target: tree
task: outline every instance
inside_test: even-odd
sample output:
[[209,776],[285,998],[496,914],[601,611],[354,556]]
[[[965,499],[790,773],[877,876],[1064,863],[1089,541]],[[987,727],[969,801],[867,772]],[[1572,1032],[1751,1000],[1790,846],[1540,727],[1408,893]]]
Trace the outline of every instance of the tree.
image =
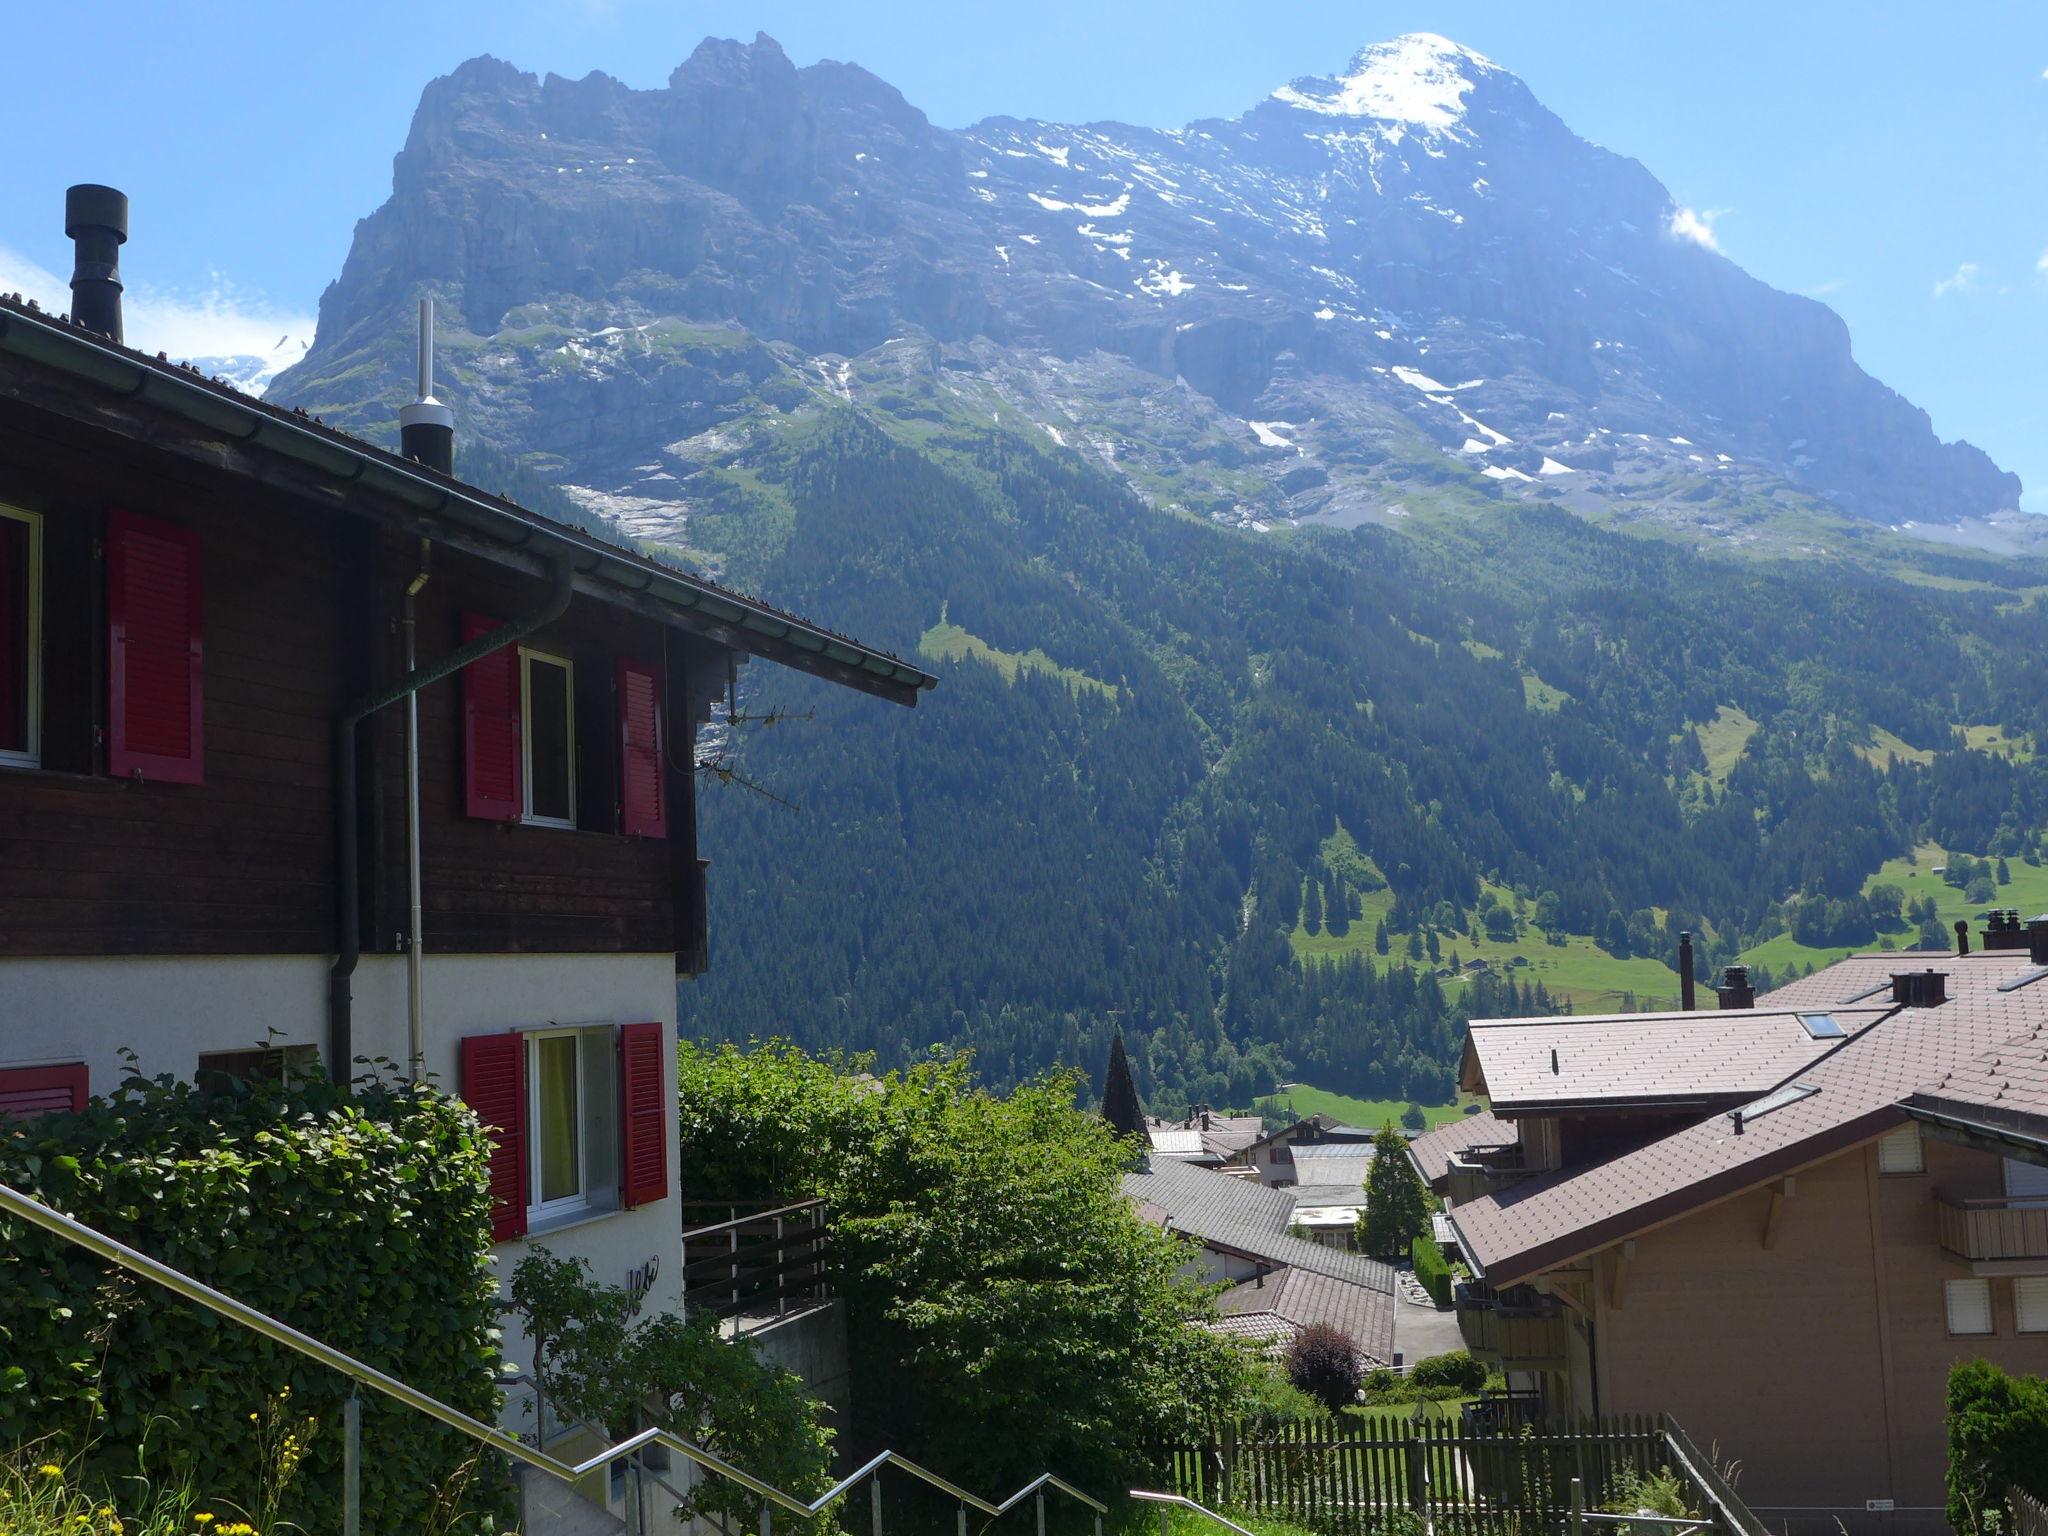
[[1995,893],[1992,879],[1988,876],[1980,873],[1972,878],[1965,891],[1965,900],[1972,904],[1988,903],[1993,900]]
[[2004,1494],[2015,1486],[2041,1497],[2048,1492],[2048,1382],[2041,1377],[2011,1374],[1979,1358],[1954,1365],[1947,1382],[1945,1427],[1948,1447],[1947,1516],[1953,1530],[1972,1536],[2000,1528],[1985,1517],[2003,1512]]
[[1102,1116],[1120,1136],[1136,1138],[1150,1146],[1147,1119],[1137,1093],[1129,1066],[1121,1030],[1113,1038],[1106,1074],[1101,1107]]
[[1360,1249],[1371,1256],[1396,1260],[1408,1253],[1411,1239],[1427,1226],[1428,1208],[1425,1192],[1408,1156],[1406,1139],[1388,1122],[1374,1138],[1374,1155],[1364,1182],[1366,1203],[1357,1225],[1357,1239]]
[[1303,1326],[1286,1349],[1285,1361],[1289,1382],[1334,1413],[1356,1401],[1361,1377],[1357,1348],[1351,1337],[1331,1323],[1319,1322]]
[[1377,923],[1374,936],[1374,947],[1377,954],[1384,956],[1390,952],[1390,942],[1386,920],[1382,917]]
[[2011,874],[2006,858],[2002,855],[1996,860],[1995,876],[1997,885],[2004,886],[2011,884]]
[[1348,892],[1334,874],[1325,889],[1324,909],[1326,930],[1333,936],[1341,937],[1349,933],[1350,925],[1350,901]]
[[1866,896],[1868,908],[1873,918],[1882,926],[1894,925],[1900,918],[1905,897],[1903,889],[1899,885],[1888,883],[1879,883],[1871,886]]
[[822,1198],[828,1203],[830,1281],[847,1306],[852,1371],[862,1385],[862,1431],[974,1487],[1010,1488],[1046,1469],[1103,1484],[1130,1472],[1139,1447],[1226,1408],[1242,1379],[1243,1363],[1228,1342],[1190,1324],[1214,1314],[1207,1292],[1180,1273],[1188,1255],[1182,1240],[1139,1219],[1121,1188],[1130,1150],[1102,1118],[1074,1109],[1081,1082],[1073,1073],[1046,1074],[1000,1098],[976,1085],[963,1056],[945,1055],[875,1078],[865,1057],[823,1061],[776,1042],[747,1051],[683,1045],[679,1053],[679,1122],[683,1157],[703,1198]]
[[1426,1127],[1427,1123],[1425,1112],[1419,1104],[1409,1103],[1405,1108],[1401,1117],[1401,1123],[1404,1128],[1422,1132]]
[[1303,908],[1303,927],[1311,935],[1321,933],[1323,910],[1321,883],[1312,877],[1308,882]]

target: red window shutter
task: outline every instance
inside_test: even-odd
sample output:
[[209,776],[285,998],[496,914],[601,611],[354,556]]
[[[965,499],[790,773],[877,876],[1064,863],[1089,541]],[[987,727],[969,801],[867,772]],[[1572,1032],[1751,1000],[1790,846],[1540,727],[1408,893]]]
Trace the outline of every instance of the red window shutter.
[[460,1043],[462,1097],[483,1124],[493,1131],[494,1144],[489,1163],[493,1242],[506,1242],[527,1232],[528,1186],[526,1061],[524,1037],[514,1032],[465,1036]]
[[81,1063],[52,1066],[0,1069],[0,1121],[34,1119],[45,1115],[83,1110],[88,1098],[88,1069]]
[[112,775],[186,784],[203,783],[203,655],[200,541],[196,531],[117,510],[110,513],[107,534],[109,647],[108,770]]
[[[519,821],[523,810],[520,676],[518,646],[510,644],[471,663],[463,672],[463,726],[466,814],[472,817],[500,821]],[[462,616],[462,639],[464,644],[500,626],[500,621],[470,612]]]
[[618,695],[619,704],[622,829],[629,836],[664,838],[667,834],[664,783],[664,751],[661,673],[622,659],[619,664]]
[[668,1149],[666,1104],[673,1095],[674,1066],[664,1060],[665,1027],[659,1023],[636,1023],[623,1026],[620,1032],[622,1157],[621,1162],[621,1202],[627,1209],[667,1198],[667,1175]]

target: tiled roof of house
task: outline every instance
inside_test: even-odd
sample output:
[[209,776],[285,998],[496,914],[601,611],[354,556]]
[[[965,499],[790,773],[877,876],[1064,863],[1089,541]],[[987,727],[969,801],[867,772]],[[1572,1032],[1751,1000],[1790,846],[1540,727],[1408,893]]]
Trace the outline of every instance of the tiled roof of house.
[[1175,1120],[1150,1117],[1147,1122],[1147,1132],[1153,1151],[1160,1155],[1224,1162],[1259,1140],[1263,1132],[1263,1118],[1256,1116],[1230,1116],[1208,1113]]
[[[1263,1281],[1243,1281],[1222,1294],[1217,1301],[1221,1327],[1240,1336],[1288,1341],[1294,1330],[1315,1323],[1330,1323],[1350,1337],[1360,1353],[1374,1364],[1390,1364],[1393,1351],[1393,1299],[1390,1293],[1291,1267],[1267,1275]],[[1271,1318],[1291,1325],[1283,1338],[1272,1329]]]
[[1488,1111],[1462,1117],[1418,1136],[1408,1144],[1409,1154],[1424,1182],[1434,1187],[1448,1175],[1450,1157],[1476,1148],[1504,1146],[1518,1141],[1518,1129],[1511,1123],[1497,1119]]
[[1363,1186],[1359,1183],[1331,1184],[1300,1184],[1285,1188],[1281,1192],[1290,1197],[1298,1213],[1308,1210],[1353,1207],[1362,1207],[1365,1201]]
[[1348,1185],[1354,1192],[1361,1188],[1374,1157],[1371,1143],[1298,1143],[1291,1149],[1298,1184]]
[[1295,1202],[1283,1191],[1208,1169],[1156,1158],[1147,1171],[1125,1174],[1123,1188],[1143,1214],[1152,1208],[1164,1213],[1163,1225],[1215,1246],[1281,1266],[1290,1266],[1391,1294],[1394,1287],[1394,1272],[1383,1263],[1291,1235],[1287,1230],[1294,1220]]
[[[1758,1008],[1751,1010],[1700,1011],[1471,1021],[1467,1063],[1476,1062],[1494,1112],[1545,1110],[1581,1105],[1657,1104],[1678,1107],[1758,1094],[1841,1042],[1839,1033],[1818,1036],[1802,1022],[1800,1010]],[[1851,1034],[1883,1016],[1890,1006],[1889,996],[1861,1006],[1806,1010],[1831,1017],[1838,1031]]]
[[1935,967],[1947,973],[1948,1001],[1938,1006],[1899,1009],[1850,1033],[1810,1063],[1796,1069],[1776,1091],[1733,1113],[1715,1113],[1647,1145],[1595,1165],[1543,1175],[1457,1207],[1450,1214],[1461,1244],[1490,1283],[1512,1283],[1708,1201],[1739,1192],[1882,1134],[1934,1097],[2032,1124],[2034,1136],[2048,1135],[2048,982],[2011,986],[2039,969],[2022,950],[1958,956],[1886,955],[1853,958],[1759,999],[1766,1010],[1827,1005],[1888,980],[1891,971]]

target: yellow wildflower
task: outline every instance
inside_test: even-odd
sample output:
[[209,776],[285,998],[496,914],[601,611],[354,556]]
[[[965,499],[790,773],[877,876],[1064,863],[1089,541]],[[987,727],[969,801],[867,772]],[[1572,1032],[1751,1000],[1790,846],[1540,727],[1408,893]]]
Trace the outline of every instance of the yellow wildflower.
[[216,1517],[211,1512],[201,1511],[194,1513],[193,1518],[196,1523],[203,1526],[214,1521]]
[[48,1479],[54,1479],[62,1476],[62,1467],[56,1464],[46,1463],[39,1466],[38,1471],[41,1476]]

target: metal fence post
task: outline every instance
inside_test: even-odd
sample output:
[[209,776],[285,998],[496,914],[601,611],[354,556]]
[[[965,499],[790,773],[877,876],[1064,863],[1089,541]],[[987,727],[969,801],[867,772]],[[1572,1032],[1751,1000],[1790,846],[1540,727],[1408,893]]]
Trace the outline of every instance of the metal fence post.
[[1571,1479],[1570,1488],[1571,1514],[1571,1528],[1572,1536],[1584,1536],[1585,1492],[1582,1478],[1576,1476]]
[[871,1521],[873,1536],[882,1536],[883,1527],[882,1506],[882,1492],[879,1469],[870,1479],[870,1491]]
[[353,1389],[343,1405],[344,1442],[343,1451],[343,1536],[360,1536],[361,1506],[360,1476],[361,1403],[357,1394]]
[[958,1505],[957,1514],[957,1536],[967,1536],[968,1519],[966,1506],[964,1502]]
[[1042,1489],[1035,1495],[1036,1515],[1036,1526],[1037,1536],[1045,1536],[1045,1496]]
[[1160,1536],[1170,1536],[1170,1506],[1162,1502],[1159,1507],[1159,1528]]
[[759,1536],[772,1536],[773,1524],[773,1505],[764,1497],[759,1522]]

